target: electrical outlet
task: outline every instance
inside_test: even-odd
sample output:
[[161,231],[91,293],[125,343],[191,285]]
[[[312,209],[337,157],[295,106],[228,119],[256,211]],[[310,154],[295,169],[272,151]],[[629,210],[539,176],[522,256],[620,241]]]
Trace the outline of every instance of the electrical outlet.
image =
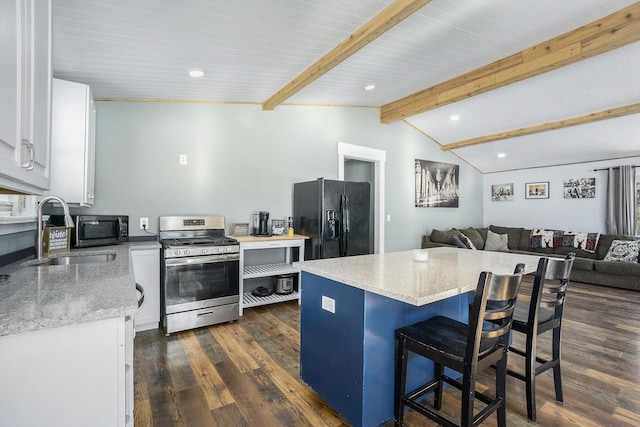
[[143,218],[140,218],[140,229],[148,229],[149,227],[149,218],[145,218],[147,217]]
[[323,295],[321,301],[321,305],[322,309],[328,311],[332,313],[335,313],[335,300],[326,296]]
[[187,154],[180,154],[179,159],[179,164],[182,165],[187,165]]

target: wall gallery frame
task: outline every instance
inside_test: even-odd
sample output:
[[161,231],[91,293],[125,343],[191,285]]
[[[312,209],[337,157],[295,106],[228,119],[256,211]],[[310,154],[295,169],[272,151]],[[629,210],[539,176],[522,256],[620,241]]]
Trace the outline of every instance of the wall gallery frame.
[[459,207],[459,202],[458,197],[459,169],[458,165],[425,160],[415,159],[415,207]]
[[509,183],[507,184],[499,184],[491,186],[491,195],[492,201],[510,201],[514,200],[514,183]]
[[544,199],[549,198],[549,181],[545,182],[541,182],[525,183],[525,199]]
[[578,179],[573,179],[565,180],[563,188],[564,198],[595,198],[596,186],[595,187],[596,178],[580,178]]

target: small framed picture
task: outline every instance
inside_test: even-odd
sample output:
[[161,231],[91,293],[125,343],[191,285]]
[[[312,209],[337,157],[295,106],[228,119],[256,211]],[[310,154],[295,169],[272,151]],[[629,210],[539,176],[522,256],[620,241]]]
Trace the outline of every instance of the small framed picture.
[[535,182],[531,183],[525,183],[525,199],[544,199],[549,198],[549,182]]
[[595,198],[596,187],[595,183],[596,177],[592,178],[585,178],[573,179],[565,180],[563,190],[564,194],[564,198],[574,199],[575,198]]
[[509,183],[507,184],[500,184],[491,186],[491,197],[493,201],[510,201],[514,200],[514,183]]

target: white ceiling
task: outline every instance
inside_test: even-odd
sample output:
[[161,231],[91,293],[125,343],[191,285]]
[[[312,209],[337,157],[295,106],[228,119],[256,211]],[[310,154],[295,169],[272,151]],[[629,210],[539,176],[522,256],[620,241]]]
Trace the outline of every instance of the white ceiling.
[[[389,0],[114,0],[54,0],[53,76],[89,84],[97,98],[110,98],[262,103],[393,2]],[[378,107],[473,70],[577,28],[635,3],[630,0],[434,0],[292,97],[284,103],[347,105]],[[410,117],[406,121],[441,144],[445,144],[507,130],[564,119],[640,102],[640,43],[636,43],[509,86]],[[458,149],[452,152],[484,173],[550,165],[640,156],[640,115],[634,115]],[[196,80],[186,76],[189,69],[203,69],[207,75]],[[375,91],[363,91],[364,85],[375,83]],[[509,153],[504,160],[495,158],[499,151]],[[457,122],[448,120],[453,113],[461,116]]]

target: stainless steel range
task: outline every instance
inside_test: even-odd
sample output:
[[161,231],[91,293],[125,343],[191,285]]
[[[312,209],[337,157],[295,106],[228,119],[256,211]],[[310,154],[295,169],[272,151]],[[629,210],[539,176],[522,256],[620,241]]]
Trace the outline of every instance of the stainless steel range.
[[225,236],[224,216],[167,216],[159,218],[160,241],[163,248],[161,278],[162,323],[166,334],[189,329],[235,320],[239,318],[239,245],[236,240]]

